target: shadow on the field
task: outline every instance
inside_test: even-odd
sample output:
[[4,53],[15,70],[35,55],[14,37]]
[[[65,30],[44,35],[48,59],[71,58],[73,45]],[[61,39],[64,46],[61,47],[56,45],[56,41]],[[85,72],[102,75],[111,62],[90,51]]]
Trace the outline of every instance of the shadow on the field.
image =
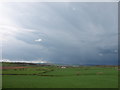
[[28,76],[29,75],[34,76],[38,76],[51,77],[60,77],[73,76],[83,76],[83,75],[85,76],[92,75],[90,76],[95,75],[112,75],[110,74],[82,74],[78,75],[74,74],[68,75],[53,75],[41,74],[0,74],[1,75],[19,75]]

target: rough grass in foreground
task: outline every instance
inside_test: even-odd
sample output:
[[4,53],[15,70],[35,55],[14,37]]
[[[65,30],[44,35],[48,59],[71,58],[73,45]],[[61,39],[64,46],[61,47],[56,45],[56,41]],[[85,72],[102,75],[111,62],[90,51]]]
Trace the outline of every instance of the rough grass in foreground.
[[[11,69],[3,70],[3,74],[7,74],[2,76],[3,78],[3,84],[2,82],[3,88],[118,88],[118,72],[117,67],[99,67],[95,66],[85,67],[73,67],[63,68],[63,69],[59,67],[53,66],[37,66],[37,67],[21,69]],[[13,74],[15,75],[10,75]]]

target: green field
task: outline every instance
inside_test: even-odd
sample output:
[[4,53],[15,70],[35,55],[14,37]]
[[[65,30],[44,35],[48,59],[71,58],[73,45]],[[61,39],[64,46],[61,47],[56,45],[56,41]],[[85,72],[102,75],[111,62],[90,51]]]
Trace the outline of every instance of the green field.
[[62,68],[55,66],[35,66],[32,68],[19,69],[15,69],[3,70],[2,73],[3,74],[2,77],[3,81],[2,82],[3,88],[118,88],[118,72],[117,67],[104,67],[90,66],[72,67]]

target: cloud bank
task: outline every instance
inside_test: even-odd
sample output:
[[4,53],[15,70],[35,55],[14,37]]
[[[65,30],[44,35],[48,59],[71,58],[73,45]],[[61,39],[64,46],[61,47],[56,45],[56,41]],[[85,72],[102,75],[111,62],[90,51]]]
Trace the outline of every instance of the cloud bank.
[[118,46],[118,42],[117,17],[117,3],[83,3],[79,2],[77,3],[71,2],[61,3],[63,2],[55,3],[54,2],[48,3],[41,3],[43,2],[37,3],[27,3],[23,2],[25,3],[0,3],[0,12],[2,12],[2,14],[0,14],[0,25],[1,39],[3,43],[3,58],[7,59],[18,60],[24,60],[33,61],[39,59],[37,58],[42,58],[46,61],[63,64],[117,64]]

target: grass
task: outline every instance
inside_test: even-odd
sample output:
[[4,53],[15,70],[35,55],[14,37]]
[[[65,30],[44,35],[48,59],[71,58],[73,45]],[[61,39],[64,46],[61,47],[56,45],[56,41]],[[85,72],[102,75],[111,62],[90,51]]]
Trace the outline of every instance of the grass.
[[[65,68],[63,69],[55,66],[53,67],[50,66],[48,67],[25,68],[24,70],[3,70],[3,74],[19,74],[17,75],[4,75],[2,76],[3,80],[3,88],[118,88],[118,72],[115,67],[92,67],[94,66],[88,67],[75,67]],[[29,74],[33,74],[33,73],[37,75],[27,75]],[[18,75],[20,74],[27,74],[25,75]]]
[[89,76],[75,76],[59,77],[49,77],[33,76],[9,76],[5,75],[4,77],[3,75],[3,88],[117,88],[117,80],[116,80],[117,78],[113,76],[97,76],[93,75]]

